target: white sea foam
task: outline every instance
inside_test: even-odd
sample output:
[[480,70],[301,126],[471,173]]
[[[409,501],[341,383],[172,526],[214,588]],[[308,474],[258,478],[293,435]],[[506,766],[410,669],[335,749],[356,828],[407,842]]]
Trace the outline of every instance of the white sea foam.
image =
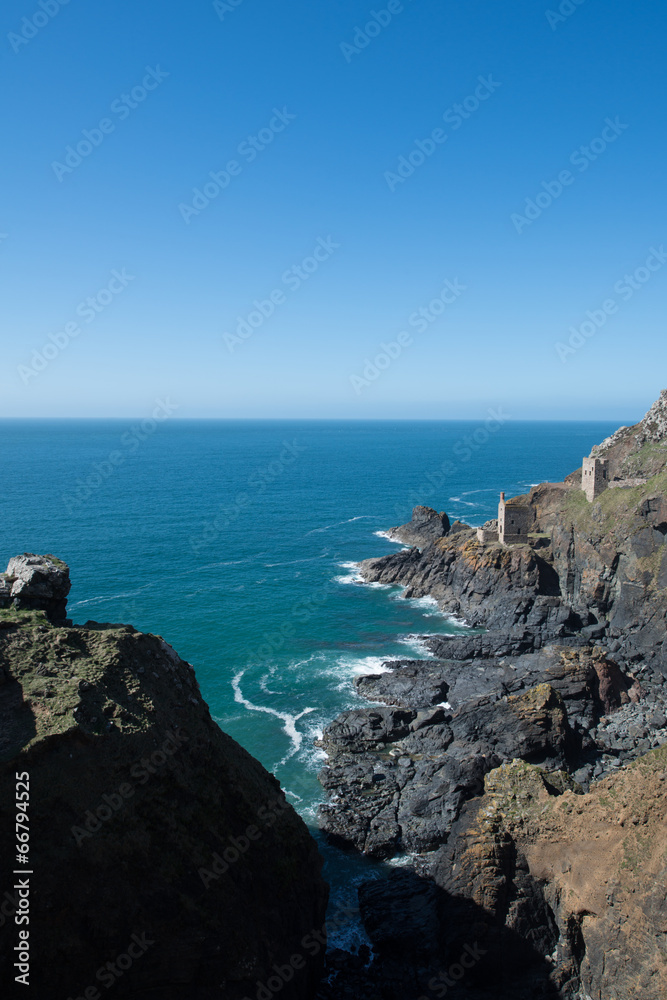
[[296,793],[288,789],[285,789],[285,795],[290,798],[294,800],[297,804],[303,802],[303,798]]
[[337,656],[336,660],[330,664],[327,673],[336,679],[335,690],[349,695],[349,703],[340,710],[352,709],[359,706],[359,697],[356,693],[353,683],[354,678],[358,676],[375,675],[388,672],[388,668],[382,666],[391,656],[360,656],[352,654],[343,654]]
[[369,656],[361,658],[341,658],[341,664],[346,667],[349,667],[353,675],[359,676],[370,675],[377,675],[390,672],[389,668],[383,666],[388,657]]
[[429,595],[423,597],[403,599],[410,605],[421,611],[424,617],[435,617],[448,618],[441,610],[436,599]]
[[414,634],[408,634],[398,639],[399,643],[408,647],[419,654],[419,656],[428,659],[433,659],[434,655],[421,636]]
[[306,533],[306,537],[312,534],[325,532],[333,528],[364,519],[374,519],[376,515],[364,515],[360,516],[357,516],[329,525],[313,529]]
[[[348,584],[363,585],[368,588],[375,589],[396,590],[399,585],[366,581],[359,572],[359,563],[353,562],[346,562],[337,564],[342,568],[352,571],[346,576],[338,576],[334,577],[334,581],[342,584]],[[406,589],[402,587],[398,589]]]
[[346,569],[351,572],[344,576],[342,575],[334,577],[335,582],[342,584],[355,584],[362,583],[363,579],[360,574],[358,568],[358,563],[354,562],[345,562],[338,564],[341,568]]
[[108,601],[119,600],[135,596],[154,586],[154,583],[149,583],[132,592],[123,592],[111,595],[97,597],[70,603],[69,607],[71,608],[94,604],[104,603]]
[[415,860],[418,856],[417,854],[407,853],[393,856],[385,861],[386,865],[393,868],[413,867]]
[[373,534],[378,537],[387,540],[395,544],[402,545],[402,543],[393,537],[386,531],[382,530],[377,530]]
[[468,630],[473,627],[464,619],[451,614],[444,615],[450,623],[458,628]]
[[329,549],[323,551],[320,555],[294,560],[274,563],[270,564],[263,564],[267,568],[272,568],[314,562],[326,557],[330,551]]
[[300,750],[304,735],[297,730],[296,724],[302,717],[315,711],[315,708],[310,707],[295,715],[279,711],[268,706],[259,706],[252,703],[243,696],[240,685],[245,671],[241,671],[232,679],[232,687],[234,691],[234,698],[237,703],[241,704],[248,710],[272,715],[279,719],[283,722],[283,730],[292,742],[292,750],[280,761],[278,766],[283,764],[287,760]]
[[[472,627],[463,619],[452,614],[441,610],[436,599],[429,595],[419,598],[413,598],[407,599],[408,603],[420,609],[425,617],[440,617],[450,624],[459,628],[468,630]],[[446,634],[445,637],[453,637]]]
[[269,683],[276,671],[276,667],[270,667],[268,673],[265,674],[260,678],[259,683],[261,690],[270,695],[278,695],[280,693],[269,688]]
[[320,651],[313,653],[305,659],[291,661],[286,668],[291,671],[297,671],[306,666],[310,666],[312,663],[320,661],[321,662],[326,660],[326,653],[323,651]]
[[315,740],[322,740],[324,727],[331,720],[322,718],[307,727],[306,737],[307,737],[306,743],[300,753],[300,757],[307,769],[315,773],[319,772],[322,765],[327,759],[327,755],[321,747],[316,747],[313,745]]

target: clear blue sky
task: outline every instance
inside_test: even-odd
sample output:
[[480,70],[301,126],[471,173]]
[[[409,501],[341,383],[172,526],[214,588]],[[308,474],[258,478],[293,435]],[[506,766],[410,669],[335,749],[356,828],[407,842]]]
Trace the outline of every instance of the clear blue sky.
[[[665,198],[666,4],[661,0],[566,0],[560,6],[537,0],[404,0],[327,0],[198,2],[107,0],[4,0],[0,37],[4,154],[1,161],[0,248],[3,360],[0,376],[0,416],[132,416],[148,414],[159,396],[177,402],[180,417],[476,417],[501,404],[513,417],[638,419],[667,382],[664,306],[667,277]],[[244,339],[236,331],[257,300],[274,313]],[[193,213],[194,190],[208,183],[217,197]],[[235,161],[223,191],[208,175],[224,170]],[[589,313],[600,323],[567,342]],[[379,368],[363,369],[389,344]]]

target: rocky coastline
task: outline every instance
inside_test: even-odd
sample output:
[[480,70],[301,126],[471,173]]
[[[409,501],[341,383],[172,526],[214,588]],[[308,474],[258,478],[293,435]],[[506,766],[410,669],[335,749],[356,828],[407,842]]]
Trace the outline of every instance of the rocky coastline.
[[452,637],[423,637],[432,659],[388,661],[382,674],[358,678],[355,685],[370,707],[344,713],[329,725],[318,744],[328,756],[320,778],[329,800],[320,809],[320,825],[334,843],[377,859],[402,859],[385,880],[360,886],[361,915],[373,946],[373,959],[363,972],[339,955],[322,1000],[359,995],[386,1000],[447,996],[481,1000],[542,997],[659,1000],[667,995],[667,668],[667,390],[637,426],[621,429],[591,452],[606,463],[611,486],[588,502],[580,469],[558,484],[541,484],[509,504],[520,504],[531,530],[523,544],[505,545],[430,508],[416,507],[412,521],[387,533],[409,548],[358,564],[362,580],[401,586],[405,597],[433,597],[443,612],[465,620],[471,631]]
[[[358,886],[358,911],[373,949],[326,951],[327,890],[316,845],[273,776],[214,724],[191,667],[160,637],[123,625],[92,622],[76,626],[68,619],[69,567],[55,556],[17,555],[0,576],[0,785],[3,804],[15,802],[17,775],[28,775],[30,861],[40,880],[30,895],[30,938],[40,949],[29,980],[35,995],[95,998],[112,988],[118,997],[164,1000],[431,1000],[445,996],[453,1000],[665,1000],[667,981],[667,390],[638,425],[618,431],[591,452],[610,479],[591,501],[583,491],[581,471],[507,502],[520,507],[529,531],[519,544],[503,544],[497,524],[479,531],[428,507],[417,507],[409,524],[388,530],[406,549],[358,564],[362,580],[401,586],[406,597],[430,597],[468,627],[453,636],[423,636],[430,657],[388,661],[384,673],[356,678],[357,691],[369,704],[334,719],[316,743],[327,755],[320,779],[328,797],[320,812],[320,827],[336,846],[369,857],[386,874]],[[10,930],[23,904],[6,863],[0,926]],[[2,985],[15,983],[13,934],[3,934],[0,954]],[[16,812],[0,812],[0,842],[16,844]]]

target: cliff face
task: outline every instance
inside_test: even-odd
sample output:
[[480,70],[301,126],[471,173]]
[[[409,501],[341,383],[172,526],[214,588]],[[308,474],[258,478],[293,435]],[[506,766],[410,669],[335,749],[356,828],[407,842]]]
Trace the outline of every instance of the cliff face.
[[[171,1000],[253,999],[269,980],[280,978],[282,996],[302,1000],[313,995],[320,974],[327,888],[320,875],[321,861],[305,825],[287,803],[277,781],[213,722],[192,670],[159,636],[142,634],[127,626],[54,624],[36,606],[41,596],[52,615],[54,594],[69,589],[65,564],[30,556],[18,563],[41,576],[12,596],[18,564],[13,560],[4,583],[4,610],[0,610],[0,797],[5,806],[0,817],[0,839],[10,860],[15,839],[13,803],[17,773],[28,773],[31,883],[32,996],[101,996],[113,985],[116,995]],[[14,894],[10,864],[6,864],[5,930],[0,961],[3,989],[14,983]],[[60,604],[54,617],[65,618]]]
[[[447,846],[439,852],[433,866],[434,882],[444,893],[479,907],[487,916],[486,926],[474,929],[487,953],[474,974],[478,981],[492,975],[495,958],[508,986],[516,974],[498,952],[501,945],[500,925],[530,944],[536,973],[542,961],[542,981],[563,997],[591,996],[614,1000],[627,997],[658,998],[667,996],[667,954],[663,943],[667,922],[664,905],[667,870],[667,748],[660,748],[595,786],[585,795],[561,776],[560,788],[553,775],[515,760],[487,775],[484,796],[467,804]],[[456,928],[461,944],[473,930],[465,921]]]
[[600,623],[604,630],[604,638],[612,645],[623,638],[622,654],[628,663],[641,660],[648,674],[667,676],[667,647],[664,642],[667,606],[667,476],[664,469],[642,484],[628,488],[609,489],[590,505],[576,487],[569,488],[556,505],[550,500],[547,489],[536,488],[531,496],[539,521],[540,528],[551,536],[551,560],[560,584],[562,599],[584,622]]
[[590,505],[579,488],[578,473],[572,474],[561,487],[545,484],[532,490],[528,498],[534,509],[539,530],[550,535],[554,570],[559,578],[563,599],[581,615],[604,625],[612,645],[622,638],[622,654],[628,662],[641,661],[646,673],[667,676],[667,647],[664,642],[667,603],[667,390],[637,426],[621,429],[592,451],[593,456],[608,460],[611,486]]
[[517,629],[527,626],[554,636],[562,633],[561,625],[569,620],[569,611],[563,612],[558,583],[547,550],[522,545],[505,548],[499,545],[479,545],[474,529],[465,528],[427,545],[420,551],[415,548],[360,562],[360,572],[367,581],[406,586],[406,597],[434,596],[443,610],[455,615],[464,617],[470,625],[512,631],[519,636]]
[[[542,484],[517,501],[528,507],[532,530],[527,544],[480,543],[472,529],[456,524],[441,535],[414,534],[415,525],[440,523],[441,515],[420,508],[409,525],[392,530],[393,537],[418,546],[359,564],[364,580],[404,586],[406,597],[434,596],[441,608],[484,630],[451,637],[423,637],[434,659],[391,661],[385,674],[357,679],[358,691],[376,705],[339,716],[324,732],[321,744],[328,756],[320,778],[331,799],[321,810],[321,826],[337,841],[383,859],[405,851],[420,853],[385,881],[360,887],[361,912],[376,951],[369,975],[376,995],[397,1000],[408,993],[479,1000],[538,997],[661,1000],[667,993],[664,913],[667,709],[667,391],[638,425],[619,431],[593,451],[607,461],[612,484],[590,505],[581,489],[581,469],[558,484]],[[339,973],[341,996],[353,995],[359,984],[349,967]],[[405,914],[408,899],[415,900],[414,913]]]
[[337,979],[320,990],[321,1000],[341,1000],[361,996],[386,1000],[449,998],[470,1000],[663,1000],[667,993],[667,972],[665,895],[667,828],[667,748],[662,746],[584,792],[564,771],[549,771],[516,759],[487,772],[479,796],[466,803],[443,847],[389,873],[387,878],[362,884],[359,891],[360,910],[374,949],[374,962],[363,973],[340,961]]

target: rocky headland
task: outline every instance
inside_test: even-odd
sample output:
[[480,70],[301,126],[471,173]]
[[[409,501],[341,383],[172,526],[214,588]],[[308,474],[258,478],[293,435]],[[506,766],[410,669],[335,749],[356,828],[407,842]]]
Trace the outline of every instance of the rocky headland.
[[[65,617],[70,572],[60,559],[29,554],[12,559],[0,582],[0,840],[3,846],[0,969],[3,996],[99,998],[113,988],[114,996],[163,1000],[241,1000],[267,994],[302,1000],[314,996],[324,957],[324,927],[328,889],[321,876],[321,859],[306,826],[287,802],[277,780],[214,723],[191,668],[160,636],[140,633],[130,626],[90,622],[76,627]],[[21,877],[12,874],[17,841],[14,803],[18,792],[28,804],[29,856],[29,923],[14,923],[26,906]],[[19,929],[29,929],[30,968],[29,987],[15,980]]]
[[544,997],[587,1000],[660,1000],[667,995],[667,544],[667,390],[637,426],[621,429],[591,452],[604,465],[604,482],[591,502],[583,490],[581,469],[556,484],[543,483],[507,504],[529,527],[522,544],[500,544],[495,521],[479,532],[427,507],[416,508],[412,521],[387,533],[410,548],[358,564],[364,581],[402,586],[406,597],[432,596],[443,611],[466,621],[470,632],[452,637],[423,637],[433,658],[388,662],[385,673],[357,679],[357,689],[372,705],[342,715],[328,726],[320,743],[328,758],[320,777],[329,799],[321,809],[320,824],[335,843],[379,859],[402,858],[386,879],[361,885],[360,910],[374,950],[371,965],[362,972],[340,956],[322,998],[356,996],[397,1000],[450,996],[479,1000]]

